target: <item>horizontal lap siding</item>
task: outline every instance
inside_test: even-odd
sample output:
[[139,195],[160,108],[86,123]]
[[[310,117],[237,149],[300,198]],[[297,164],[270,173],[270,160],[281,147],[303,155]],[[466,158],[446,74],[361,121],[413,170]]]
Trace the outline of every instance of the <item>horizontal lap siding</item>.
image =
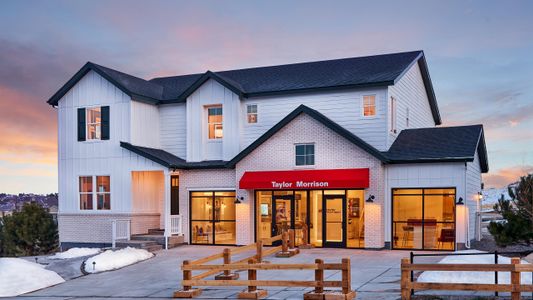
[[482,208],[479,205],[478,194],[481,190],[481,184],[482,180],[481,175],[481,170],[477,151],[476,150],[475,158],[473,162],[467,163],[466,182],[466,203],[469,209],[469,221],[470,225],[469,230],[469,237],[471,240],[476,238],[475,235],[479,228],[476,228],[476,212]]
[[186,136],[187,132],[186,127],[187,123],[186,118],[186,106],[183,102],[179,104],[165,105],[159,106],[160,124],[160,141],[162,149],[184,159],[186,158]]
[[[386,89],[366,89],[338,92],[334,92],[277,96],[245,99],[241,105],[241,112],[242,120],[246,120],[246,104],[258,104],[258,123],[254,124],[249,124],[245,123],[242,127],[241,149],[245,148],[292,111],[302,104],[316,110],[380,150],[385,150],[386,142]],[[362,97],[365,95],[371,95],[376,93],[377,111],[377,116],[374,118],[364,118],[362,115]]]

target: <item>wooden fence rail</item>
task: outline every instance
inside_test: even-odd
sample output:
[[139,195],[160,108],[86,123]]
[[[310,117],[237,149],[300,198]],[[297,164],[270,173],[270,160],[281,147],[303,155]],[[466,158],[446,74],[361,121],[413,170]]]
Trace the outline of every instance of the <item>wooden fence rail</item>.
[[[314,287],[313,291],[304,294],[304,300],[322,300],[326,298],[348,300],[355,298],[355,291],[351,291],[351,277],[350,260],[346,258],[342,259],[341,263],[325,263],[320,259],[315,260],[315,263],[305,264],[276,264],[263,262],[263,258],[269,255],[286,252],[294,246],[294,235],[289,239],[291,233],[285,232],[281,235],[259,241],[253,244],[236,248],[226,248],[223,252],[192,261],[185,260],[182,265],[183,277],[183,289],[174,293],[174,298],[191,298],[201,295],[200,286],[247,286],[245,290],[239,294],[239,298],[252,299],[259,299],[267,296],[267,291],[257,288],[261,286],[304,287]],[[315,270],[315,280],[257,280],[257,271],[279,271],[281,270]],[[340,270],[343,278],[339,281],[324,280],[324,270]],[[251,256],[233,262],[230,255],[255,250],[255,254]],[[271,243],[282,239],[282,245],[275,247],[262,249],[265,243]],[[239,276],[236,270],[242,270],[247,271],[247,280],[238,280]],[[223,258],[223,264],[205,264]],[[203,279],[218,273],[214,280],[207,280]],[[342,290],[332,291],[327,291],[323,288],[339,288]],[[193,276],[192,271],[206,271]]]
[[[520,258],[511,258],[511,264],[420,264],[410,263],[409,258],[403,258],[401,264],[401,295],[402,299],[407,300],[411,299],[411,292],[418,290],[455,290],[478,291],[510,292],[512,300],[520,299],[521,292],[533,292],[533,285],[529,284],[521,284],[521,272],[533,272],[533,265],[520,264]],[[511,284],[482,284],[460,283],[431,283],[411,281],[410,271],[461,271],[484,272],[511,272]]]

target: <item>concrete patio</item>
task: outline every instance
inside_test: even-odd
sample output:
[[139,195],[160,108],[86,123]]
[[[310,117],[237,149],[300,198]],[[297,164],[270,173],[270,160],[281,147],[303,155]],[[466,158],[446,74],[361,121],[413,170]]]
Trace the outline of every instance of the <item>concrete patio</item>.
[[[195,259],[222,251],[223,247],[183,246],[166,251],[157,251],[155,257],[146,261],[114,271],[85,276],[68,281],[62,284],[18,297],[19,299],[88,299],[109,298],[132,299],[144,298],[155,299],[167,299],[172,297],[173,292],[181,287],[182,273],[180,269],[181,262],[185,259]],[[276,258],[272,256],[266,257],[266,261],[284,263],[313,262],[315,258],[321,258],[328,262],[340,262],[341,258],[347,257],[351,258],[352,276],[352,289],[357,290],[357,299],[398,299],[400,295],[400,275],[399,266],[401,258],[408,257],[409,253],[405,251],[379,251],[344,249],[312,249],[304,250],[297,256],[290,258]],[[257,279],[300,280],[311,280],[315,277],[313,271],[260,271]],[[268,299],[302,299],[303,293],[309,288],[298,288],[264,287],[269,291]],[[207,287],[199,298],[210,299],[236,298],[236,294],[244,287],[221,287],[213,288]],[[326,279],[339,280],[341,276],[339,271],[326,271]],[[250,255],[252,253],[245,253],[233,257],[236,259]],[[242,272],[241,277],[246,278],[246,273]]]

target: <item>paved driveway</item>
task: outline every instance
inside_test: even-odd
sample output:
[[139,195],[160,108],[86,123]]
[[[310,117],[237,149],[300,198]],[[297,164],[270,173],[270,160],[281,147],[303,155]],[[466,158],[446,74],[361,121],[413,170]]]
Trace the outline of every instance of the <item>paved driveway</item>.
[[[164,299],[172,297],[173,291],[181,287],[182,274],[180,270],[181,262],[185,259],[193,259],[198,258],[222,251],[223,247],[189,246],[184,246],[165,251],[158,251],[155,257],[146,261],[114,271],[88,275],[68,281],[62,284],[18,297],[18,299],[88,299],[109,298],[132,299],[144,298],[155,299]],[[342,249],[311,249],[304,250],[298,255],[291,258],[276,258],[271,256],[264,259],[273,262],[296,263],[300,262],[311,263],[316,258],[321,258],[328,262],[340,262],[340,258],[347,257],[351,258],[352,276],[352,288],[357,290],[357,299],[398,299],[400,295],[400,275],[399,266],[401,258],[408,256],[408,252],[385,250],[381,251]],[[299,280],[313,280],[314,272],[310,270],[302,271],[258,271],[258,279]],[[297,288],[267,287],[269,294],[268,299],[300,299],[307,288]],[[225,298],[236,298],[236,294],[244,287],[205,288],[200,298],[220,299]],[[326,271],[326,278],[332,280],[340,280],[340,271]],[[246,278],[246,273],[242,272],[240,276]],[[250,253],[243,253],[245,257]]]

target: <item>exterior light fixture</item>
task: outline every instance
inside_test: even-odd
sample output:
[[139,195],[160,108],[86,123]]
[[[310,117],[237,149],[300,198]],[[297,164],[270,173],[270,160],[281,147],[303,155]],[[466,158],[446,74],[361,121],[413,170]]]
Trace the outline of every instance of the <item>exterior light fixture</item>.
[[482,192],[478,192],[478,199],[481,200],[483,199],[483,195]]
[[239,204],[243,202],[241,201],[244,201],[244,197],[240,196],[242,197],[236,197],[234,202],[235,204]]
[[370,195],[366,201],[368,203],[372,203],[375,201],[372,201],[376,198],[375,197],[374,195]]
[[459,197],[458,202],[457,201],[456,205],[464,205],[463,200],[463,198],[461,197]]

